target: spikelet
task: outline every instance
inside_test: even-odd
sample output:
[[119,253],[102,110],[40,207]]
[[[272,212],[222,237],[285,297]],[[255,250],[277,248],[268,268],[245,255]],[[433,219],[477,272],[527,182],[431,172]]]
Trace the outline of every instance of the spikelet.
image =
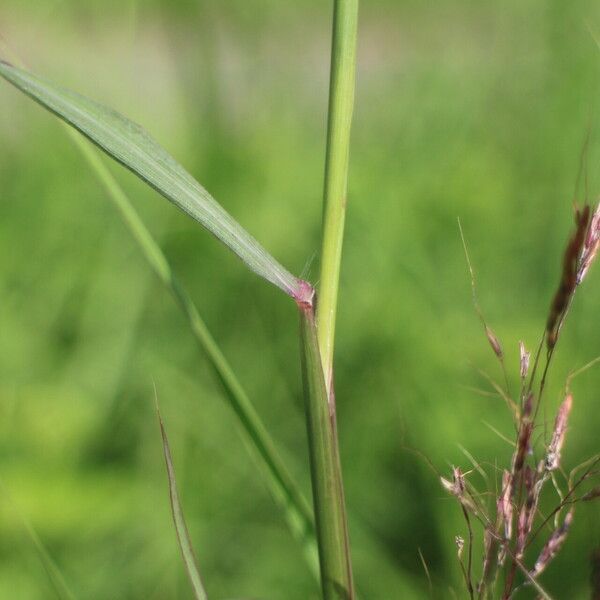
[[544,546],[533,568],[530,573],[534,578],[545,570],[551,560],[554,558],[561,548],[565,541],[572,523],[574,513],[574,509],[571,509],[566,515],[562,525],[555,530]]
[[573,399],[571,394],[567,394],[560,406],[556,418],[552,438],[547,450],[545,461],[545,467],[547,471],[552,471],[556,469],[560,466],[561,451],[564,443],[567,427],[569,414],[572,408]]
[[520,358],[520,378],[524,381],[527,376],[529,368],[530,358],[530,352],[527,351],[523,342],[521,341],[519,342]]
[[579,285],[583,280],[587,272],[597,253],[600,242],[600,202],[592,216],[591,220],[585,239],[579,262],[579,265],[577,275],[577,285]]
[[579,277],[579,265],[589,228],[590,214],[590,209],[588,205],[575,212],[575,229],[567,245],[563,258],[563,265],[560,284],[554,296],[547,321],[546,330],[547,335],[546,339],[548,349],[551,350],[555,346],[558,336],[562,319],[577,285]]

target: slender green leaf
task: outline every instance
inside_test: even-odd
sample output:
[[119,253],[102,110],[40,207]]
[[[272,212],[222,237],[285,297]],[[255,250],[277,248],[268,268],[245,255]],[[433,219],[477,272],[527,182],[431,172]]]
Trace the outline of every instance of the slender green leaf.
[[199,313],[195,304],[187,291],[173,272],[167,258],[140,218],[124,191],[91,145],[74,130],[64,126],[108,193],[109,197],[119,212],[123,221],[138,245],[149,265],[173,297],[186,318],[190,329],[200,348],[206,355],[217,377],[222,385],[225,396],[238,420],[241,434],[249,451],[264,475],[265,481],[275,500],[282,509],[292,533],[302,546],[309,568],[318,578],[318,561],[315,532],[312,511],[279,454],[274,442],[248,396]]
[[207,600],[208,597],[204,588],[185,521],[184,515],[180,504],[172,458],[164,425],[157,405],[157,411],[160,427],[169,485],[170,501],[173,518],[181,552],[187,573],[196,599],[199,600]]
[[0,74],[13,85],[82,133],[117,161],[129,169],[211,232],[241,258],[249,268],[294,298],[301,299],[303,291],[302,281],[291,274],[277,261],[212,198],[210,194],[141,127],[117,112],[96,102],[46,81],[26,71],[0,60]]
[[325,600],[353,600],[354,596],[349,544],[341,469],[337,440],[335,409],[335,402],[326,389],[321,356],[319,349],[313,308],[311,304],[303,304],[300,308],[303,377],[314,508],[318,540],[322,590]]

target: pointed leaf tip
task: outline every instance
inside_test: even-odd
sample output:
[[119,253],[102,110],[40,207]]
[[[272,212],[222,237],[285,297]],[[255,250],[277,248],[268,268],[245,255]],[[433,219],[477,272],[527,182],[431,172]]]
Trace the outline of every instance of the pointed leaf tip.
[[172,515],[181,552],[184,563],[193,592],[196,600],[207,600],[208,598],[198,568],[196,559],[180,502],[175,476],[174,468],[166,431],[158,407],[158,402],[156,408],[160,427],[163,446],[163,450],[166,466],[168,478],[170,500]]

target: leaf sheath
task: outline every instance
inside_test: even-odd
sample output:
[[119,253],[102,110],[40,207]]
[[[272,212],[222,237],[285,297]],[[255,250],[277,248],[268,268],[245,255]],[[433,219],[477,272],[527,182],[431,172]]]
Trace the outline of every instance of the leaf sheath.
[[314,509],[316,523],[323,596],[325,600],[352,600],[354,596],[344,496],[340,460],[338,449],[335,410],[333,397],[329,397],[325,384],[313,309],[311,305],[299,305],[300,312],[303,378]]

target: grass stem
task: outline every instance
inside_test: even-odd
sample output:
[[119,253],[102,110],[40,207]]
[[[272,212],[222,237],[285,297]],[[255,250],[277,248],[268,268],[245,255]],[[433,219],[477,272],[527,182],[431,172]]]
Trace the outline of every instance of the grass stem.
[[308,302],[297,302],[300,310],[303,376],[312,486],[323,595],[325,600],[354,598],[348,532],[338,444],[333,383],[333,353],[338,290],[345,218],[351,125],[354,99],[358,10],[358,0],[334,0],[333,26],[327,136],[324,185],[322,240],[318,303],[315,310],[313,298]]
[[316,308],[312,296],[309,302],[297,302],[300,311],[303,376],[313,498],[316,525],[323,596],[325,600],[352,599],[354,595],[346,514],[338,444],[333,381],[333,353],[338,290],[345,218],[351,125],[354,99],[358,10],[358,0],[334,0],[333,25],[327,137],[324,185],[322,241],[318,302]]
[[319,284],[319,301],[317,309],[317,326],[326,384],[329,389],[331,383],[337,301],[345,219],[351,124],[354,100],[358,11],[358,0],[334,0],[334,9],[327,141],[325,171],[321,260]]
[[300,310],[303,376],[312,486],[321,575],[321,581],[324,600],[352,600],[354,596],[347,524],[336,426],[335,405],[326,389],[318,343],[314,312],[312,305],[299,305]]

